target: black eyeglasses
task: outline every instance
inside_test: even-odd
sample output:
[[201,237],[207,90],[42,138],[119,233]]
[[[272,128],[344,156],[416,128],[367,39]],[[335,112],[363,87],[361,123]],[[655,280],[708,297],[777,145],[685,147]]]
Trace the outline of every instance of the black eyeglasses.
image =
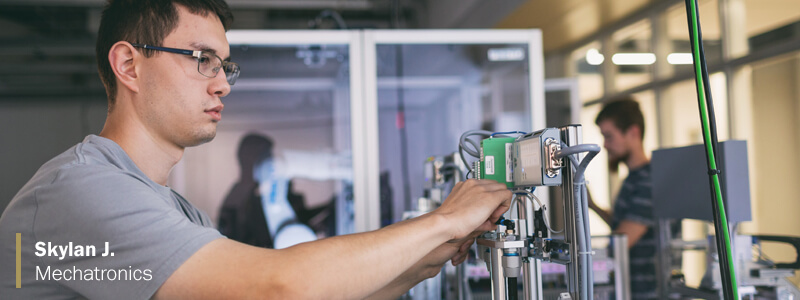
[[132,46],[140,48],[167,52],[188,55],[196,58],[198,63],[198,72],[202,75],[211,78],[216,77],[219,71],[222,69],[226,76],[227,82],[233,86],[239,75],[240,71],[238,64],[227,61],[223,61],[220,57],[213,53],[196,50],[190,50],[153,46],[142,44],[131,43]]

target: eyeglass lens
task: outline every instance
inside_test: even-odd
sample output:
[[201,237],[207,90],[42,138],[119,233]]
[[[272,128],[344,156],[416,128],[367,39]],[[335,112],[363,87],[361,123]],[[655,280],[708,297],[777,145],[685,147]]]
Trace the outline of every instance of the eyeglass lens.
[[225,73],[226,79],[230,85],[233,85],[238,77],[239,73],[239,68],[237,64],[229,62],[224,63],[218,56],[207,53],[201,53],[201,56],[197,59],[198,63],[198,71],[203,75],[212,78],[216,76],[221,68]]

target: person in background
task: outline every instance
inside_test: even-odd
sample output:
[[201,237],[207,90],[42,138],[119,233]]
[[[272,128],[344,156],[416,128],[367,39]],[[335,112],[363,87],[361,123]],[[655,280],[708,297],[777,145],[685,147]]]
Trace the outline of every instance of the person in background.
[[[657,289],[655,260],[656,250],[655,219],[653,213],[653,204],[650,162],[643,145],[645,130],[644,118],[638,102],[631,97],[627,97],[607,102],[594,121],[599,127],[604,140],[604,147],[608,156],[609,170],[615,173],[620,163],[625,164],[629,171],[618,193],[613,206],[613,214],[599,207],[589,196],[589,205],[610,227],[614,233],[626,235],[628,240],[632,299],[657,299]],[[680,231],[680,227],[673,227],[673,233]]]
[[253,246],[268,248],[274,248],[274,242],[268,228],[258,188],[258,183],[254,177],[254,167],[263,161],[272,157],[273,142],[270,138],[255,134],[249,134],[241,140],[238,148],[237,156],[240,167],[240,176],[225,198],[220,211],[218,222],[218,231],[229,238]]

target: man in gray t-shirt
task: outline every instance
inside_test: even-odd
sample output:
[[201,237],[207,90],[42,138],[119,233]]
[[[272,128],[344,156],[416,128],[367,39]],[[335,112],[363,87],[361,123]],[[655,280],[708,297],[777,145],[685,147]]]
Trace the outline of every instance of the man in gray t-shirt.
[[[214,229],[207,215],[197,209],[171,189],[153,182],[139,169],[118,144],[106,138],[90,135],[83,141],[45,164],[13,199],[0,220],[0,261],[10,262],[15,260],[15,233],[21,233],[22,250],[21,284],[24,288],[4,289],[3,298],[16,299],[68,299],[83,296],[93,299],[148,299],[178,267],[195,252],[209,242],[222,236]],[[1,268],[0,281],[5,285],[14,284],[16,275],[13,268]],[[47,243],[67,247],[72,243],[73,255],[65,254],[59,248],[47,254]],[[96,250],[94,254],[87,252],[77,256],[77,248],[93,245]],[[37,256],[39,248],[44,248],[45,256]],[[106,249],[107,242],[109,254],[102,256]],[[37,248],[36,242],[45,243]],[[63,276],[53,276],[62,271]]]
[[[96,49],[99,73],[107,92],[109,109],[103,130],[45,164],[16,195],[0,219],[0,299],[36,299],[85,298],[98,299],[262,299],[327,299],[396,298],[422,280],[436,275],[448,259],[457,265],[465,260],[468,248],[479,233],[490,229],[510,205],[511,193],[502,183],[471,179],[456,185],[441,207],[425,215],[370,232],[328,238],[279,250],[258,248],[224,238],[211,227],[207,217],[165,185],[171,169],[180,161],[185,149],[213,140],[223,108],[222,100],[229,92],[239,73],[238,65],[229,61],[230,48],[225,34],[232,17],[224,0],[111,0],[102,13]],[[10,266],[19,252],[20,276]]]

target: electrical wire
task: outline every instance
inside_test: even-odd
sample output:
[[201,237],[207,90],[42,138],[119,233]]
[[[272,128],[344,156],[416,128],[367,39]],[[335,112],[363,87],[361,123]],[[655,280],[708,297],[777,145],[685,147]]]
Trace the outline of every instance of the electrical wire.
[[699,9],[696,0],[685,0],[691,45],[692,45],[694,70],[700,116],[708,166],[712,197],[712,206],[714,214],[714,223],[717,234],[715,238],[720,260],[720,271],[722,280],[724,297],[728,300],[739,298],[736,280],[734,273],[735,269],[731,251],[730,236],[720,180],[716,162],[716,151],[717,147],[716,124],[709,85],[708,74],[703,47],[699,22]]
[[580,153],[593,151],[598,152],[600,151],[599,146],[595,144],[582,144],[571,146],[567,146],[562,141],[562,148],[554,153],[555,158],[559,159],[569,155],[577,154]]
[[479,152],[480,147],[478,143],[478,142],[475,141],[469,138],[465,138],[465,142],[473,147],[472,149],[474,149],[475,153],[478,153],[478,155],[474,155],[477,157],[479,157]]
[[[584,144],[569,146],[565,143],[561,142],[562,148],[554,153],[555,158],[562,158],[567,157],[570,161],[570,166],[575,172],[573,183],[573,192],[576,209],[578,209],[576,217],[576,231],[580,255],[578,259],[582,267],[580,268],[581,278],[585,278],[586,282],[593,282],[592,258],[591,256],[592,250],[589,223],[587,190],[585,185],[584,174],[589,162],[600,152],[600,147],[595,144]],[[592,284],[581,284],[579,292],[581,296],[591,298],[593,294],[593,288]],[[588,153],[579,163],[576,155],[587,151]]]
[[[513,191],[515,196],[518,195],[526,195],[532,201],[531,204],[535,204],[532,202],[535,201],[543,211],[542,212],[546,228],[552,233],[558,234],[563,232],[563,228],[557,231],[553,229],[551,225],[547,216],[548,212],[546,207],[537,196],[529,191],[522,189],[524,190],[517,190]],[[512,200],[512,206],[513,204],[513,198]]]
[[518,131],[508,131],[504,132],[495,132],[490,135],[490,137],[494,137],[496,135],[500,135],[517,134],[523,135],[527,134],[526,132]]
[[[573,146],[567,146],[565,142],[561,142],[562,149],[555,152],[554,157],[558,159],[566,157],[571,161],[573,168],[575,168],[576,174],[575,178],[576,184],[584,184],[584,174],[589,163],[601,150],[599,146],[595,144],[581,144]],[[587,152],[589,153],[579,162],[578,161],[574,154],[577,154]]]
[[[568,155],[567,158],[571,161],[573,168],[576,168],[579,164],[579,163],[577,159],[574,155]],[[569,148],[569,146],[565,143],[562,140],[561,144],[562,148]]]
[[463,152],[464,152],[464,147],[463,149],[462,145],[460,145],[458,146],[460,159],[461,159],[464,165],[467,169],[471,169],[471,166],[469,162],[467,161],[465,156]]
[[576,181],[580,184],[585,184],[585,172],[588,165],[593,158],[599,153],[600,149],[598,145],[591,145],[594,146],[594,150],[589,150],[585,157],[581,161],[577,168],[576,173],[576,178],[575,176]]
[[474,149],[470,149],[467,147],[465,147],[465,143],[469,143],[465,140],[470,136],[475,135],[487,136],[491,136],[494,132],[483,130],[472,130],[464,132],[459,139],[459,144],[464,150],[466,152],[472,156],[478,158],[480,157],[479,148],[473,140],[470,144],[474,146]]

